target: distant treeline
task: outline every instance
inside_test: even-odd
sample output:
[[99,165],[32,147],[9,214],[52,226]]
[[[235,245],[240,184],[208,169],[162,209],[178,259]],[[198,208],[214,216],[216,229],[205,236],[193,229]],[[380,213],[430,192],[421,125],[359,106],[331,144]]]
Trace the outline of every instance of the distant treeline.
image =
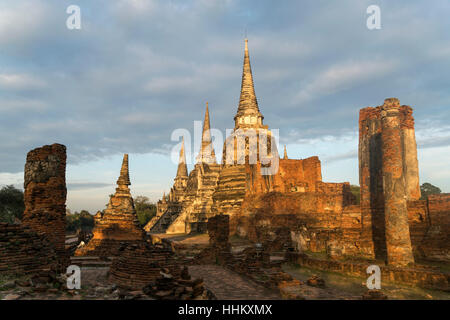
[[[12,223],[21,221],[25,207],[24,204],[24,192],[21,190],[16,188],[12,185],[8,185],[0,188],[0,222]],[[67,208],[66,215],[66,227],[67,231],[74,232],[78,230],[89,230],[93,228],[94,224],[94,217],[89,211],[85,210],[73,213]],[[138,219],[141,226],[145,226],[150,219],[156,215],[156,205],[150,202],[148,197],[142,196],[137,196],[134,200],[135,207]]]
[[[441,189],[429,183],[424,183],[420,186],[421,194],[421,198],[419,199],[425,200],[427,199],[429,195],[439,194],[442,192]],[[360,186],[356,185],[351,185],[351,191],[356,198],[356,203],[360,205]]]

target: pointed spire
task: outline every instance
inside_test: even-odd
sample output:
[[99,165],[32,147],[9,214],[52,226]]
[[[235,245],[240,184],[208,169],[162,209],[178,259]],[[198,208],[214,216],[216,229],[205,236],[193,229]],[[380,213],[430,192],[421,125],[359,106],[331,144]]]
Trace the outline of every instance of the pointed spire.
[[251,115],[255,116],[259,118],[260,116],[262,122],[263,117],[259,110],[258,104],[255,92],[253,79],[250,61],[249,55],[248,44],[248,39],[245,39],[245,47],[243,67],[242,81],[241,86],[240,99],[237,113],[235,119],[243,115]]
[[117,181],[117,185],[122,186],[126,186],[131,185],[129,177],[128,155],[129,154],[124,154],[120,175]]
[[179,162],[177,172],[177,178],[180,177],[187,177],[188,175],[187,167],[186,162],[185,148],[184,141],[184,136],[182,139],[182,144],[179,157]]
[[283,159],[288,159],[287,153],[287,149],[285,144],[284,147],[284,155]]
[[165,192],[163,192],[162,203],[166,203],[166,199]]
[[216,159],[214,150],[211,137],[210,126],[209,109],[208,102],[206,102],[206,108],[203,126],[202,139],[201,148],[197,159],[199,163],[202,162],[210,164],[212,163],[216,163]]

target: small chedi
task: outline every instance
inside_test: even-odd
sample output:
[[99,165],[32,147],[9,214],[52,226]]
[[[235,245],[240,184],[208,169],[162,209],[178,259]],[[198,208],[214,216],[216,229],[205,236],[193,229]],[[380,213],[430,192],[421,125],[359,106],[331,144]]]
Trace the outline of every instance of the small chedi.
[[93,237],[86,245],[76,250],[75,256],[88,256],[109,257],[118,255],[121,243],[139,243],[144,240],[145,233],[139,225],[135,210],[134,203],[129,188],[130,184],[128,162],[128,154],[124,154],[120,175],[117,181],[117,186],[115,194],[111,196],[107,207],[102,214],[100,211],[95,217],[95,225],[93,231]]

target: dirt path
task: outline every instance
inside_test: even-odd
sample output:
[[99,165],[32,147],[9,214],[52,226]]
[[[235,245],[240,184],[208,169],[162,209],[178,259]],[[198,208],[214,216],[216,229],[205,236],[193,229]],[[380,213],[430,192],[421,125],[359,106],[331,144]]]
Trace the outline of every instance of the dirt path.
[[278,294],[248,280],[238,274],[217,265],[198,265],[189,267],[189,272],[193,278],[203,278],[205,286],[214,293],[219,300],[257,300],[280,299],[282,298]]

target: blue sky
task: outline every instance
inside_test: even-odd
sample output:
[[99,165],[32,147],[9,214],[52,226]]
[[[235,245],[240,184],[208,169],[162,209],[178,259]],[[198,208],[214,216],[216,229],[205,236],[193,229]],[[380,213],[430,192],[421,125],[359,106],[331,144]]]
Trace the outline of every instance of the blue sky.
[[[209,101],[212,127],[222,130],[232,128],[239,97],[245,30],[249,39],[250,55],[259,107],[270,129],[280,129],[280,144],[287,144],[290,158],[306,158],[317,154],[322,159],[323,181],[347,181],[358,184],[357,142],[358,138],[358,110],[364,107],[381,105],[386,97],[396,97],[414,110],[421,182],[431,182],[446,192],[450,192],[450,46],[450,4],[447,0],[424,1],[256,1],[244,0],[150,1],[128,0],[106,1],[7,0],[0,3],[0,186],[8,184],[22,185],[26,153],[36,147],[57,142],[68,147],[67,183],[68,187],[68,207],[72,210],[88,209],[93,212],[103,208],[115,186],[123,153],[129,153],[133,195],[146,195],[154,201],[172,184],[177,165],[171,161],[170,152],[179,142],[171,141],[171,133],[178,128],[193,130],[195,120],[202,120],[206,101]],[[66,8],[73,3],[81,7],[81,30],[68,30]],[[381,30],[368,30],[366,9],[371,3],[381,7]],[[222,146],[217,146],[216,154],[220,154]]]

